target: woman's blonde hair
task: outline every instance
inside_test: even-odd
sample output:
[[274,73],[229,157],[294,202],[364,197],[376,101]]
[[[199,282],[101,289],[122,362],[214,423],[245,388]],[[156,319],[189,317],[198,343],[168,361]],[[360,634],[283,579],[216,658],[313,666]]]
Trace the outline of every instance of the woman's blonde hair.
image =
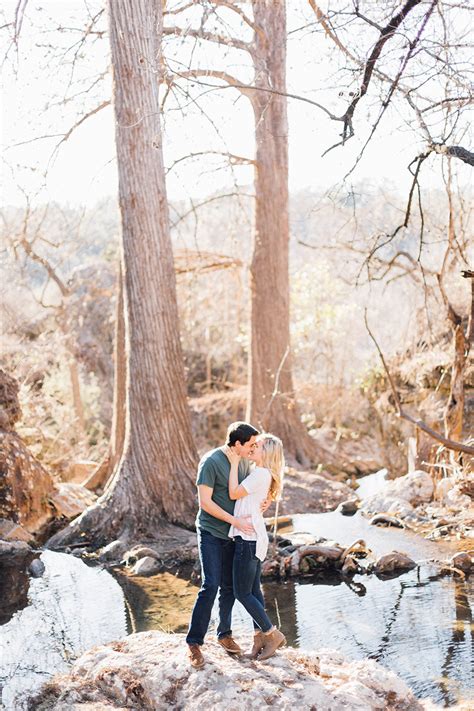
[[272,478],[269,491],[269,498],[273,501],[280,500],[283,483],[283,475],[285,463],[283,447],[282,441],[274,435],[267,433],[263,433],[257,437],[257,440],[263,442],[262,453],[262,466],[269,470]]

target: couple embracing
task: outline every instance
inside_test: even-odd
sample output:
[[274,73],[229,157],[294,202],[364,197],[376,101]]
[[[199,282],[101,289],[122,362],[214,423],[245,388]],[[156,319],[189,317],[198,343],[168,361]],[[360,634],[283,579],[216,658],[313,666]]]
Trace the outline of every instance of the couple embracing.
[[266,612],[260,581],[261,563],[267,554],[268,538],[262,512],[281,495],[284,460],[282,441],[271,434],[261,433],[248,423],[237,422],[229,425],[225,445],[206,453],[199,463],[197,481],[199,508],[196,523],[202,582],[194,607],[186,640],[190,663],[195,668],[203,667],[204,660],[201,650],[208,628],[215,598],[219,592],[219,624],[217,630],[218,643],[230,654],[241,655],[242,651],[231,635],[232,609],[236,598],[252,617],[255,635],[251,658],[261,660],[268,659],[286,640],[282,633],[274,627]]

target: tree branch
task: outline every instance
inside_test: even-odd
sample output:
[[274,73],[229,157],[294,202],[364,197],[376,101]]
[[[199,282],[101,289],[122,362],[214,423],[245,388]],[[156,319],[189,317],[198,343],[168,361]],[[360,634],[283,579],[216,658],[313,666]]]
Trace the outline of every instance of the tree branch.
[[434,439],[442,444],[448,449],[459,452],[463,452],[474,456],[474,447],[458,442],[456,442],[443,436],[435,430],[428,426],[425,422],[410,415],[403,410],[400,399],[393,380],[382,352],[376,340],[369,327],[367,319],[367,309],[365,309],[364,316],[365,324],[367,331],[377,350],[380,357],[388,379],[393,395],[398,416],[410,422]]
[[199,30],[188,28],[185,29],[177,27],[163,27],[163,35],[171,35],[183,37],[190,37],[210,41],[222,45],[224,45],[251,53],[253,49],[253,45],[245,41],[223,35],[218,34],[204,30]]
[[[181,72],[173,72],[173,76],[180,78],[191,79],[199,79],[199,77],[208,77],[220,79],[226,82],[227,86],[238,89],[252,101],[252,96],[254,92],[264,92],[293,99],[307,103],[320,109],[333,120],[342,122],[343,118],[336,116],[324,106],[310,99],[301,96],[264,87],[258,87],[241,83],[234,77],[226,72],[206,69],[199,70],[188,70]],[[201,81],[196,81],[197,84],[217,89],[226,87],[220,87]],[[168,83],[174,80],[168,77],[166,80]]]
[[408,0],[403,7],[389,22],[380,32],[380,35],[366,63],[361,85],[357,94],[349,105],[343,117],[344,122],[343,141],[353,134],[352,121],[356,107],[361,98],[366,94],[377,62],[384,46],[387,41],[393,37],[396,31],[413,8],[420,4],[422,0]]
[[448,146],[441,144],[432,143],[430,146],[430,149],[437,154],[446,155],[457,158],[469,165],[474,167],[474,153],[460,146]]

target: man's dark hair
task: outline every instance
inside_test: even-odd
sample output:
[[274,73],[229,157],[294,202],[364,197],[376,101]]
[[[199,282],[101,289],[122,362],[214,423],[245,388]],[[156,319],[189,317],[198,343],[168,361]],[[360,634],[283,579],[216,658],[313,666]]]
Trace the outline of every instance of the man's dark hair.
[[258,430],[248,423],[242,422],[235,422],[230,424],[227,430],[226,445],[230,446],[234,446],[237,441],[242,445],[249,441],[251,437],[256,436],[260,433]]

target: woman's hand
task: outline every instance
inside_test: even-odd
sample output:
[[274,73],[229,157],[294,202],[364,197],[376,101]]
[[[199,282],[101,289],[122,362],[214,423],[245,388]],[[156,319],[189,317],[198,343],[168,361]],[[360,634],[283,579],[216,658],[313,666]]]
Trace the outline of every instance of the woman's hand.
[[234,449],[228,448],[228,450],[226,453],[228,458],[230,462],[230,469],[228,489],[229,493],[229,498],[233,500],[240,497],[238,497],[237,492],[239,488],[238,475],[238,468],[241,457],[236,453]]
[[241,458],[239,454],[235,451],[235,449],[228,448],[228,450],[226,453],[231,465],[237,465],[237,468],[241,460]]

